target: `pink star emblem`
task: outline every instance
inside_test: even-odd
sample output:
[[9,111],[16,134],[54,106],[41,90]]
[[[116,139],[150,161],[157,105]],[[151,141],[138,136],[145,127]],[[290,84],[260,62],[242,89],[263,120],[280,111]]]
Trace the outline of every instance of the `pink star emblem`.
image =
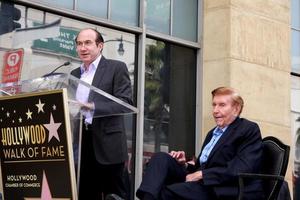
[[50,142],[50,141],[54,136],[59,142],[60,140],[58,134],[58,132],[57,131],[61,124],[62,123],[55,123],[51,112],[50,119],[50,123],[48,124],[44,124],[44,125],[48,130],[49,131],[48,142]]
[[41,199],[44,200],[52,200],[52,197],[48,183],[47,178],[44,171],[43,172],[43,177],[42,184]]

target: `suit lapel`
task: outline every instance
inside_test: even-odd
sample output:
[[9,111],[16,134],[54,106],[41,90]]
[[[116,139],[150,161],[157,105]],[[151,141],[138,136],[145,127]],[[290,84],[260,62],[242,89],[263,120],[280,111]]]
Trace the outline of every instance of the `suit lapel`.
[[232,137],[233,132],[235,132],[236,128],[239,124],[240,123],[240,119],[239,117],[230,125],[229,126],[225,132],[223,134],[219,140],[214,147],[209,155],[207,162],[209,162],[209,160],[213,157],[214,153],[218,151],[219,148],[222,148],[223,144],[227,142],[225,141],[228,141],[230,137]]
[[[98,65],[92,82],[92,86],[99,88],[97,89],[102,89],[99,87],[101,82],[103,79],[105,71],[107,67],[107,62],[106,58],[102,55],[102,56]],[[94,92],[91,92],[89,96],[89,100],[93,99]]]
[[107,61],[105,57],[103,56],[102,56],[96,70],[92,83],[92,85],[96,87],[100,85],[102,78],[103,80],[104,72],[107,66],[106,63]]
[[80,79],[81,74],[81,70],[80,67],[76,69],[72,72],[72,75],[79,79]]

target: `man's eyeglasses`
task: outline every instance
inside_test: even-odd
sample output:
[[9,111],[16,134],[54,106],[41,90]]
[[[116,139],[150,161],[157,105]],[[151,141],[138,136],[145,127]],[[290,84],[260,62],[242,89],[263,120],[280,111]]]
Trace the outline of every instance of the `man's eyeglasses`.
[[76,46],[79,47],[84,47],[82,46],[86,47],[89,47],[93,45],[94,43],[94,41],[88,40],[84,41],[76,41]]

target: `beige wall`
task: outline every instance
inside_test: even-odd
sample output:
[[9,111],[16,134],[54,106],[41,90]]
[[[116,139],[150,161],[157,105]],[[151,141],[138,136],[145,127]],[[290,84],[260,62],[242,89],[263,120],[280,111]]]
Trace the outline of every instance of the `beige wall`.
[[[214,125],[211,115],[211,90],[217,87],[225,85],[236,88],[241,94],[245,101],[245,108],[241,116],[259,123],[263,136],[272,135],[277,137],[287,144],[291,145],[290,102],[290,0],[204,0],[203,47],[203,123],[202,132],[205,133]],[[286,178],[291,185],[292,165],[291,158]],[[204,138],[205,134],[200,137]]]

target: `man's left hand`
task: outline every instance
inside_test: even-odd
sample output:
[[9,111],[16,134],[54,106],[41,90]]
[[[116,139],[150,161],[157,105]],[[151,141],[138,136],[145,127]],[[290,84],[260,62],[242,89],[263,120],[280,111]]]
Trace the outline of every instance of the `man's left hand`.
[[202,179],[202,171],[196,171],[196,172],[189,174],[186,176],[186,182],[193,181],[198,181]]

